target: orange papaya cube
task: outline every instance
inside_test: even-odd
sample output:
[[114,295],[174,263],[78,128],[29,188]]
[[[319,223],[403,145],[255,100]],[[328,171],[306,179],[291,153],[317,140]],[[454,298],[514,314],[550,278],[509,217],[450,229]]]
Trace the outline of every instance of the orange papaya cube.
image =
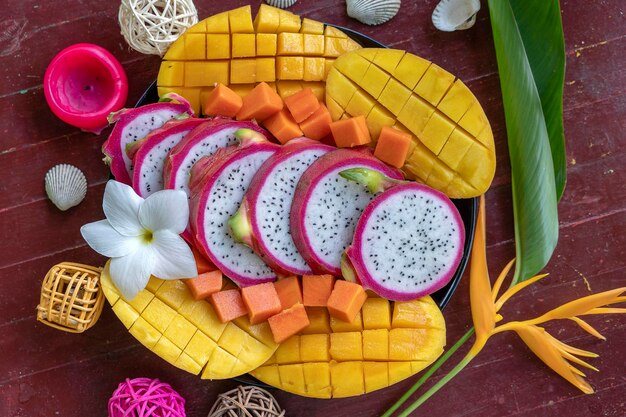
[[334,288],[327,302],[327,307],[331,316],[346,322],[352,322],[354,320],[367,298],[365,291],[361,285],[343,280],[338,280],[335,284]]
[[328,299],[333,289],[335,278],[331,275],[304,275],[302,279],[303,297],[304,305],[312,307],[326,307]]
[[244,304],[248,311],[250,322],[252,324],[257,324],[266,320],[281,311],[281,303],[276,290],[272,283],[265,283],[242,288],[241,292]]
[[193,246],[191,246],[192,253],[194,257],[197,266],[198,274],[202,274],[208,272],[218,269],[208,260]]
[[255,119],[261,121],[278,112],[283,108],[283,102],[280,96],[265,82],[261,82],[255,87],[244,97],[242,107],[236,116],[237,120],[244,120]]
[[374,152],[374,156],[386,163],[397,168],[401,168],[404,164],[409,151],[412,135],[389,126],[383,126]]
[[230,117],[234,117],[242,107],[243,101],[239,95],[220,82],[207,96],[203,104],[203,114],[207,116],[218,116],[218,115]]
[[311,88],[305,88],[291,95],[284,98],[284,103],[296,122],[299,123],[303,121],[313,114],[318,109],[320,105],[319,101],[313,92]]
[[281,303],[282,311],[289,308],[296,304],[302,304],[303,300],[302,295],[300,284],[298,278],[294,276],[277,280],[274,284],[277,293]]
[[201,300],[206,298],[222,289],[222,273],[218,270],[212,271],[200,274],[196,277],[191,279],[183,279],[184,283],[186,284],[195,300]]
[[317,140],[320,140],[330,134],[330,124],[332,123],[332,119],[330,113],[324,104],[320,104],[319,108],[310,116],[302,122],[300,124],[300,128],[306,137]]
[[216,292],[210,295],[209,299],[220,321],[224,323],[231,321],[248,313],[240,292],[237,288],[228,290]]
[[268,318],[268,321],[275,343],[281,343],[302,330],[309,325],[309,320],[305,308],[302,304],[299,303],[279,313]]
[[368,129],[365,116],[359,116],[336,121],[329,125],[337,147],[342,148],[354,147],[369,143],[371,140],[370,134]]
[[285,144],[291,139],[303,136],[303,133],[298,125],[286,109],[284,109],[266,119],[263,123],[264,127],[272,133],[281,144]]

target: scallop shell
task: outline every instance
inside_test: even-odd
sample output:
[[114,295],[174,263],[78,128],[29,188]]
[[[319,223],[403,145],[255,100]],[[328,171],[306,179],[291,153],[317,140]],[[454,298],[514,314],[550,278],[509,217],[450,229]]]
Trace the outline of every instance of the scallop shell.
[[351,17],[356,19],[363,23],[370,25],[378,25],[386,22],[392,18],[397,14],[401,4],[401,0],[346,0],[347,8],[347,14]]
[[64,211],[79,204],[85,197],[87,190],[87,182],[85,176],[82,171],[73,165],[65,164],[61,164],[53,167],[46,173],[45,180],[45,188],[47,196],[57,208]]
[[290,7],[294,4],[295,4],[297,0],[266,0],[266,3],[270,5],[271,6],[283,9]]
[[436,7],[432,15],[432,22],[437,29],[448,32],[467,29],[473,26],[476,20],[476,16],[481,7],[480,0],[441,0]]

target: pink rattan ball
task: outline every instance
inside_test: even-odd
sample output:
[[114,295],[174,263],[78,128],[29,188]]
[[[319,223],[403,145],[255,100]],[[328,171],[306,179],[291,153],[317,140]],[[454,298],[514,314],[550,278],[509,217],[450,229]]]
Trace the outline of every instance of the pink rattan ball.
[[169,384],[161,382],[157,379],[141,378],[127,379],[119,385],[110,398],[108,405],[108,409],[109,417],[186,417],[184,406],[185,401]]

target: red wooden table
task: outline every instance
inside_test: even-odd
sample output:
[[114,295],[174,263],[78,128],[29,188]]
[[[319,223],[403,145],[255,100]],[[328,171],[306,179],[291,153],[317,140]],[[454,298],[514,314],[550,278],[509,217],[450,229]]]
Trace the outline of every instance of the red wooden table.
[[[105,260],[87,247],[78,232],[81,224],[103,218],[101,202],[108,171],[101,161],[100,147],[108,130],[100,136],[82,133],[56,119],[43,101],[42,80],[46,65],[60,49],[77,42],[96,42],[111,51],[123,64],[131,81],[128,105],[132,105],[157,75],[159,58],[130,51],[119,33],[116,1],[90,0],[68,2],[23,0],[4,4],[0,26],[0,299],[0,417],[105,416],[108,397],[122,379],[137,376],[158,377],[173,384],[186,399],[189,417],[206,416],[218,393],[237,386],[235,381],[208,382],[175,369],[144,348],[128,334],[107,305],[98,325],[81,335],[66,334],[35,322],[41,279],[52,265],[63,260],[99,265]],[[570,299],[625,285],[626,264],[626,26],[624,0],[562,0],[567,59],[564,106],[568,164],[568,185],[560,206],[560,242],[547,269],[552,275],[508,302],[505,317],[530,318]],[[602,355],[591,363],[602,370],[589,376],[597,394],[585,396],[540,363],[514,334],[497,335],[477,359],[421,410],[428,416],[626,416],[626,318],[613,315],[589,319],[609,340],[598,341],[566,322],[549,328],[562,340]],[[387,24],[371,28],[348,18],[342,2],[301,0],[292,9],[303,16],[353,28],[396,48],[402,48],[436,62],[466,82],[480,100],[492,124],[498,153],[498,170],[487,196],[489,259],[494,274],[514,255],[510,180],[505,127],[488,11],[483,8],[473,29],[456,33],[436,32],[429,19],[437,0],[404,1],[399,15]],[[356,399],[314,400],[275,391],[278,401],[294,416],[377,416],[411,385],[413,379]],[[61,213],[46,198],[43,186],[44,172],[58,163],[71,163],[85,171],[89,185],[87,198],[80,206]],[[445,313],[448,326],[448,343],[452,343],[471,326],[466,276]],[[201,17],[242,5],[245,1],[196,1]]]

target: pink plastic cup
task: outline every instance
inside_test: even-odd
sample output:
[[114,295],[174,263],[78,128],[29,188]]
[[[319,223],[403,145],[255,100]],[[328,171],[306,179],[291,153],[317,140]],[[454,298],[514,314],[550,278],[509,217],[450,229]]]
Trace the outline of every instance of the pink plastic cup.
[[65,122],[86,131],[98,134],[108,125],[107,115],[122,108],[127,99],[128,89],[127,77],[120,63],[113,55],[103,48],[93,44],[82,43],[70,46],[56,55],[47,68],[44,77],[44,93],[48,104],[55,115]]

